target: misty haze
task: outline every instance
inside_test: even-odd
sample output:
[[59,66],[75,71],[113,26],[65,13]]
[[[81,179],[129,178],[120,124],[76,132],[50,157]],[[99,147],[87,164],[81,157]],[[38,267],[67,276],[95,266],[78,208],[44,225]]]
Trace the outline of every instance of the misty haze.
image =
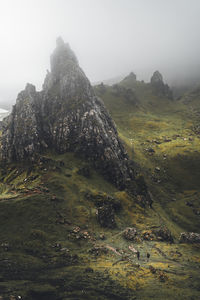
[[41,89],[46,69],[49,69],[48,54],[50,54],[57,36],[61,36],[69,43],[76,53],[81,66],[85,71],[91,82],[97,82],[124,76],[133,71],[139,79],[148,82],[154,71],[158,69],[163,75],[166,82],[171,85],[189,85],[198,83],[200,76],[199,54],[200,50],[200,38],[198,33],[200,4],[198,0],[178,0],[174,1],[144,0],[140,1],[122,0],[97,1],[85,0],[68,1],[60,0],[27,1],[23,0],[17,1],[7,0],[9,1],[1,1],[0,18],[0,34],[2,45],[0,52],[1,77],[0,94],[0,102],[3,108],[10,108],[14,104],[18,92],[24,88],[26,82],[31,82],[36,85],[37,89]]
[[200,101],[200,38],[198,30],[200,26],[200,2],[196,0],[54,0],[1,0],[0,5],[0,36],[2,45],[0,49],[1,81],[0,86],[0,300],[67,300],[71,299],[124,300],[174,299],[181,300],[200,299]]

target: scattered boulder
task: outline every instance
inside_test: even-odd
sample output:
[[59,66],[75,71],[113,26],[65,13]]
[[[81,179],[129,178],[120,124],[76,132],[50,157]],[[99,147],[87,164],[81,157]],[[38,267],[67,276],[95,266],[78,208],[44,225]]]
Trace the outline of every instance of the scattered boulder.
[[170,231],[169,230],[165,225],[164,227],[162,227],[158,229],[152,231],[155,235],[157,239],[157,240],[164,241],[168,242],[173,243],[173,238]]
[[70,231],[69,238],[70,238],[74,240],[87,240],[91,239],[91,236],[89,232],[85,230],[80,230],[82,229],[78,226],[76,226]]
[[99,235],[99,237],[101,240],[105,240],[106,238],[105,233],[104,235],[103,233]]
[[164,138],[164,142],[170,142],[173,141],[169,138]]
[[199,210],[195,208],[194,207],[193,212],[194,214],[198,216],[200,216],[200,210]]
[[108,252],[108,250],[105,246],[101,245],[94,245],[89,251],[89,253],[93,254],[97,256],[103,254],[107,254]]
[[155,151],[154,149],[150,147],[151,148],[147,148],[145,149],[148,153],[152,154],[156,152]]
[[185,204],[190,207],[193,207],[194,206],[193,203],[192,203],[188,201],[187,200]]
[[127,240],[131,241],[135,240],[136,236],[137,236],[137,232],[136,228],[129,227],[125,229],[123,233],[123,237]]
[[179,239],[180,243],[200,243],[200,235],[199,233],[189,232],[184,232],[180,234],[180,238]]
[[9,251],[10,249],[10,244],[7,242],[5,242],[0,245],[1,249],[3,249],[5,251]]
[[155,235],[153,234],[152,230],[146,230],[142,232],[142,238],[145,240],[149,240],[147,241],[154,240],[155,239]]

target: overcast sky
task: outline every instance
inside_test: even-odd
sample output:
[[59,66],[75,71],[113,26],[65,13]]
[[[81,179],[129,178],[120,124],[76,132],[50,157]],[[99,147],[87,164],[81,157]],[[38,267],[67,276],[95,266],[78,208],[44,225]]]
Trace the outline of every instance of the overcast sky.
[[40,91],[46,72],[49,67],[49,57],[55,47],[55,38],[61,35],[65,41],[69,43],[76,54],[80,64],[88,77],[93,82],[114,77],[134,71],[140,79],[148,80],[154,70],[159,69],[167,82],[179,76],[186,77],[200,69],[200,0],[0,0],[0,65],[1,69],[0,86],[0,104],[6,101],[15,101],[18,92],[24,88],[27,82],[33,83]]

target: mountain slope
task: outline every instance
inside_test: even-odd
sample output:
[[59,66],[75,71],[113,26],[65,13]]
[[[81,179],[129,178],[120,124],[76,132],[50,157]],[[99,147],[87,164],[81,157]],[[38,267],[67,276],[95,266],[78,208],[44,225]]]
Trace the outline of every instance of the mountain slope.
[[[192,131],[194,118],[185,104],[172,101],[167,97],[158,95],[150,84],[138,82],[133,74],[116,86],[110,87],[103,85],[97,86],[95,90],[104,100],[115,122],[124,146],[118,139],[116,128],[103,105],[99,103],[93,90],[94,102],[101,107],[101,116],[96,112],[86,120],[85,126],[90,125],[98,115],[104,124],[99,129],[99,122],[88,131],[93,136],[93,129],[97,127],[102,134],[113,135],[119,142],[110,148],[117,151],[117,167],[120,173],[108,165],[109,182],[104,173],[94,162],[94,155],[102,153],[103,149],[92,140],[93,153],[87,152],[91,148],[82,146],[83,154],[78,151],[80,142],[71,144],[79,135],[79,119],[73,115],[74,111],[78,112],[77,106],[83,108],[87,101],[81,97],[90,87],[88,80],[81,84],[84,75],[77,65],[75,57],[68,47],[58,40],[58,48],[52,56],[52,72],[46,76],[43,92],[38,93],[31,84],[20,95],[10,118],[4,126],[4,140],[7,135],[9,126],[13,124],[14,136],[3,144],[7,150],[5,158],[14,158],[7,147],[15,139],[17,144],[18,161],[1,161],[0,168],[0,295],[2,299],[52,300],[74,299],[125,300],[174,299],[199,299],[199,269],[200,265],[199,252],[199,244],[180,243],[180,232],[191,231],[199,232],[199,202],[200,196],[199,183],[199,136]],[[121,165],[126,166],[127,157],[124,145],[135,162],[135,179],[130,181],[134,186],[126,185],[124,190],[118,190],[123,186],[115,179],[123,181],[126,176]],[[68,135],[71,146],[66,152],[66,146],[63,121],[69,111],[72,123],[65,123],[71,134],[75,131],[77,135]],[[22,150],[26,140],[28,145],[34,144],[37,155],[26,160],[24,154],[30,154],[33,149]],[[64,102],[65,93],[73,95],[75,101]],[[60,53],[67,59],[67,68],[59,61]],[[106,133],[102,128],[107,129],[107,122],[113,133]],[[85,107],[84,113],[91,111],[91,103]],[[105,160],[100,159],[97,164],[102,164],[105,171]],[[69,81],[62,80],[70,70]],[[60,48],[67,47],[67,58]],[[102,135],[103,147],[108,139]],[[78,80],[74,83],[73,78],[77,75]],[[78,67],[78,75],[73,73]],[[81,92],[76,94],[80,87]]]

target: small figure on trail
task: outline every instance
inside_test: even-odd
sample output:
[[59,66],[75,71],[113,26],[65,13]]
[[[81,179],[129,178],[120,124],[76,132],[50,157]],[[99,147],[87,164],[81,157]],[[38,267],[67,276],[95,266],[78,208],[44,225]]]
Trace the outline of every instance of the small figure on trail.
[[137,255],[138,261],[140,258],[140,253],[141,252],[137,251]]
[[147,252],[147,261],[149,261],[150,255],[151,254]]

